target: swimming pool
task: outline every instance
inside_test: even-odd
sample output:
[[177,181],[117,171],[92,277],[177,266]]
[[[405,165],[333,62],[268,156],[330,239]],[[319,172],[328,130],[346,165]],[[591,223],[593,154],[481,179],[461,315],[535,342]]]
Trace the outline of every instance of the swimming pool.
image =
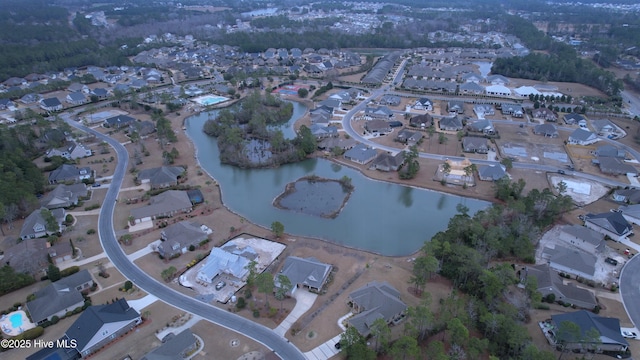
[[23,324],[22,314],[20,313],[15,313],[10,316],[9,317],[9,322],[10,320],[12,326],[14,329],[17,328],[21,327]]
[[193,99],[191,100],[201,105],[206,106],[213,105],[229,100],[229,98],[223,96],[211,95],[205,95]]

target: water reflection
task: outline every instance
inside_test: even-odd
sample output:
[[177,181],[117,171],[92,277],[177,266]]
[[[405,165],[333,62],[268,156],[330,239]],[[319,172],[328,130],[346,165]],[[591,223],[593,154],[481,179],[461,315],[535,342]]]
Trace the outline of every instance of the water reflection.
[[408,208],[412,206],[413,204],[413,199],[412,195],[413,189],[412,187],[403,187],[403,188],[400,192],[399,200],[404,206]]

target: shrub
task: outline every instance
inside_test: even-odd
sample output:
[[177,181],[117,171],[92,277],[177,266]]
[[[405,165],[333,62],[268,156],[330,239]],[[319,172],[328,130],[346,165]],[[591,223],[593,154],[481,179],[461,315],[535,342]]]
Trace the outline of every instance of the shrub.
[[27,330],[20,334],[16,338],[20,337],[23,339],[27,340],[34,339],[40,337],[44,332],[44,328],[41,326],[40,326]]
[[539,303],[540,304],[536,304],[535,303],[534,308],[542,310],[549,310],[550,308],[549,306],[545,304]]
[[124,290],[127,291],[131,289],[132,289],[133,285],[131,281],[127,280],[124,284]]
[[36,296],[36,295],[32,293],[33,294],[28,295],[26,299],[27,302],[35,300]]
[[244,293],[245,298],[247,299],[251,299],[252,295],[251,289],[247,288]]
[[70,267],[60,271],[61,278],[62,277],[66,277],[76,273],[80,271],[80,268],[77,266],[72,266]]
[[94,229],[88,229],[86,233],[88,234],[86,235],[91,235],[96,233],[96,230]]
[[55,315],[53,316],[52,316],[51,320],[50,320],[52,324],[57,324],[59,321],[59,317]]
[[555,300],[555,294],[551,293],[549,294],[545,297],[545,301],[549,303],[553,303]]
[[594,312],[592,313],[598,314],[599,314],[599,313],[601,309],[602,308],[598,305],[596,305],[592,311]]
[[238,309],[242,309],[246,307],[246,302],[244,297],[239,297],[237,300],[236,306]]
[[258,318],[260,317],[260,313],[258,309],[254,309],[256,310],[253,310],[253,317]]
[[193,244],[189,246],[189,251],[195,251],[195,247]]

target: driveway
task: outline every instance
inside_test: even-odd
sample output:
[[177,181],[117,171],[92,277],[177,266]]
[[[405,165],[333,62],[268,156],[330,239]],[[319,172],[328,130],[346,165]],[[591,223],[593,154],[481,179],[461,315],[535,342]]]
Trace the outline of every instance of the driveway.
[[274,332],[284,337],[286,333],[296,321],[310,309],[313,305],[318,295],[310,292],[303,288],[297,288],[293,296],[296,300],[296,304],[289,315],[284,319],[276,329],[274,329]]

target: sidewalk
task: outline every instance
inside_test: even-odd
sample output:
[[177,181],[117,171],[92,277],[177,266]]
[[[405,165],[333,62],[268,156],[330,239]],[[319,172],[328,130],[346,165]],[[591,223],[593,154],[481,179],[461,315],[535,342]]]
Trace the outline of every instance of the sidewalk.
[[[310,360],[323,360],[328,359],[334,356],[340,352],[340,350],[336,349],[335,344],[341,340],[342,332],[336,336],[330,339],[324,343],[318,346],[310,351],[304,353],[305,357]],[[338,325],[344,332],[346,329],[343,324],[343,320],[347,319],[354,314],[350,312],[336,321]]]
[[274,329],[274,332],[284,337],[286,333],[297,320],[301,316],[309,310],[313,305],[318,295],[310,292],[303,288],[298,288],[295,292],[293,297],[296,299],[296,303],[290,314]]
[[105,259],[107,258],[106,254],[103,252],[99,254],[88,258],[87,258],[76,260],[71,260],[65,261],[58,265],[59,269],[61,270],[74,266],[81,266],[96,261],[96,260]]

